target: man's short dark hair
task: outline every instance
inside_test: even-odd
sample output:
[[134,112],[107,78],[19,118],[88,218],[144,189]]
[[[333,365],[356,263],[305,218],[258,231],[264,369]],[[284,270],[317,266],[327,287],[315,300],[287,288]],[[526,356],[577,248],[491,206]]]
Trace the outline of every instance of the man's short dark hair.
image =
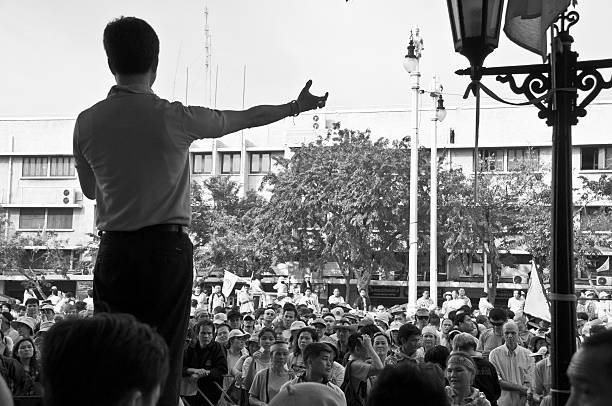
[[34,304],[39,305],[39,300],[36,298],[29,298],[25,301],[24,305]]
[[239,311],[232,309],[227,314],[227,318],[228,320],[239,319],[241,318],[241,315]]
[[396,367],[386,367],[378,377],[376,382],[368,396],[367,406],[382,406],[397,405],[405,403],[406,399],[410,399],[411,404],[419,405],[440,406],[447,406],[448,402],[445,388],[444,373],[437,365],[429,363],[423,364],[404,363]]
[[437,345],[427,350],[424,356],[424,361],[433,363],[439,366],[443,370],[445,370],[450,353],[450,350],[445,346]]
[[319,342],[314,342],[307,345],[304,349],[302,353],[303,360],[304,364],[307,364],[308,360],[312,358],[319,357],[322,353],[326,353],[333,354],[334,352],[331,347],[327,344]]
[[159,47],[159,40],[153,28],[145,21],[141,19],[133,17],[121,17],[108,23],[104,31],[103,38],[104,48],[108,57],[109,67],[112,73],[129,74],[139,74],[147,72],[150,69],[156,70],[158,61]]
[[605,331],[599,332],[586,338],[580,349],[583,350],[593,350],[598,354],[604,367],[601,371],[608,371],[608,376],[612,376],[612,353],[612,329],[608,329]]
[[398,332],[398,336],[397,337],[399,341],[402,337],[407,339],[415,335],[420,335],[421,333],[420,329],[416,326],[412,324],[408,323],[406,323],[401,326]]
[[347,342],[348,349],[350,353],[354,353],[357,346],[361,344],[362,334],[357,332],[349,335]]
[[287,312],[293,312],[295,317],[297,317],[298,314],[296,308],[292,306],[288,306],[290,307],[284,307],[283,310],[283,315]]
[[488,314],[489,319],[500,320],[506,320],[507,318],[507,312],[500,308],[494,308],[489,311],[489,316]]
[[[78,319],[74,318],[59,322],[50,329],[45,337],[42,356],[42,371],[44,390],[45,406],[63,406],[82,405],[85,399],[87,404],[94,406],[116,405],[132,390],[139,390],[146,397],[151,394],[157,385],[164,384],[168,371],[168,349],[164,339],[147,325],[138,321],[132,315],[103,313],[91,318]],[[80,371],[84,362],[88,363],[88,373],[58,373],[58,371]]]

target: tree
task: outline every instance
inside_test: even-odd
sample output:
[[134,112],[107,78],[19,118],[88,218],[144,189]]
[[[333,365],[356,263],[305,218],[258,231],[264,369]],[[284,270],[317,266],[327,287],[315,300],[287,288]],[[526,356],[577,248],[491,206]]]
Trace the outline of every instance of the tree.
[[[254,218],[263,242],[276,250],[280,258],[287,261],[299,261],[300,266],[320,269],[327,260],[337,262],[343,272],[347,285],[353,276],[357,279],[358,288],[366,288],[374,271],[386,272],[403,269],[405,265],[398,254],[407,252],[408,242],[409,195],[409,176],[410,154],[404,142],[391,143],[384,139],[371,141],[369,131],[362,132],[345,129],[318,139],[314,142],[296,149],[291,159],[279,159],[280,171],[265,178],[262,187],[268,187],[273,191],[269,203],[260,209]],[[426,197],[428,178],[421,173],[420,196]],[[422,206],[422,218],[429,206]],[[422,158],[421,168],[428,168]]]
[[244,217],[250,210],[263,204],[263,199],[254,192],[248,192],[244,198],[238,197],[240,186],[225,176],[216,176],[206,180],[201,184],[196,181],[192,182],[191,194],[192,212],[192,224],[191,231],[194,238],[194,265],[207,276],[216,273],[221,273],[225,270],[230,270],[242,276],[247,276],[263,267],[270,265],[270,261],[260,252],[249,227],[249,219]]
[[65,276],[70,267],[72,256],[66,249],[67,244],[65,240],[58,238],[56,234],[48,232],[41,232],[24,234],[14,233],[10,234],[5,232],[8,225],[4,220],[0,225],[0,268],[2,272],[10,271],[19,273],[26,278],[26,287],[34,287],[42,298],[46,298],[43,288],[48,288],[49,284],[46,280],[44,270],[52,271],[61,275]]

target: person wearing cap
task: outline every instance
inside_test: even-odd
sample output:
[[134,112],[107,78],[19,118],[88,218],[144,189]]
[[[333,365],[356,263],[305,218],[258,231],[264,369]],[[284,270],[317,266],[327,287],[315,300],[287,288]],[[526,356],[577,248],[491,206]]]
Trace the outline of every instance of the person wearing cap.
[[267,406],[277,394],[282,386],[291,379],[287,366],[287,362],[289,353],[289,347],[287,343],[283,341],[278,341],[271,345],[270,350],[271,363],[269,367],[258,372],[255,376],[249,390],[249,404],[252,406]]
[[249,354],[245,347],[246,340],[251,336],[249,334],[245,333],[238,329],[234,329],[230,331],[228,336],[229,348],[227,349],[226,356],[228,368],[228,371],[232,371],[239,359],[244,356]]
[[493,365],[483,357],[480,353],[476,351],[477,341],[470,333],[459,333],[454,337],[452,344],[452,350],[464,352],[471,357],[476,367],[476,372],[473,383],[473,387],[479,389],[485,396],[492,406],[497,406],[497,401],[501,394],[501,389],[498,376],[497,371]]
[[41,320],[42,322],[47,321],[51,321],[53,320],[55,315],[55,311],[53,305],[49,304],[45,304],[41,306],[40,310],[41,316]]
[[327,325],[323,318],[313,318],[315,319],[311,319],[310,324],[315,330],[318,336],[321,337],[325,336],[326,330]]
[[472,386],[476,373],[476,366],[472,358],[467,353],[461,352],[453,352],[447,360],[446,377],[449,384],[446,388],[446,391],[450,404],[460,406],[468,405],[473,406],[491,406],[485,395],[476,388]]
[[227,315],[224,313],[218,313],[214,315],[212,323],[216,325],[227,324]]
[[612,315],[612,300],[608,300],[610,295],[605,291],[601,291],[598,295],[600,300],[598,304],[598,312],[597,317],[600,319],[610,318]]
[[227,323],[230,327],[230,329],[240,329],[241,327],[241,322],[242,318],[240,312],[234,309],[231,309],[227,314]]
[[333,292],[331,296],[329,296],[328,301],[329,305],[331,306],[339,304],[344,304],[345,302],[344,298],[340,295],[340,291],[338,288],[334,288]]
[[337,341],[328,336],[324,336],[320,338],[319,342],[323,343],[328,345],[332,351],[333,360],[331,373],[330,374],[329,380],[337,386],[340,387],[344,379],[345,371],[344,367],[338,360],[338,355],[339,353]]
[[281,387],[281,391],[288,385],[306,382],[310,382],[319,383],[326,386],[335,391],[342,398],[344,398],[344,393],[339,386],[330,381],[334,360],[334,351],[330,345],[323,343],[316,342],[308,344],[303,350],[304,368],[304,373],[292,379]]
[[395,367],[406,362],[414,362],[419,363],[423,362],[424,353],[419,345],[421,334],[420,330],[415,325],[407,323],[401,326],[398,332],[397,338],[398,342],[398,350],[387,358],[385,361],[385,365],[389,365]]
[[342,366],[346,365],[347,357],[348,352],[349,354],[348,343],[348,339],[351,333],[355,332],[357,330],[357,326],[350,323],[349,320],[342,318],[344,319],[337,320],[334,326],[335,334],[329,337],[335,340],[338,344],[338,361]]
[[489,360],[495,367],[498,373],[502,393],[497,403],[501,406],[523,406],[531,397],[531,390],[534,365],[534,360],[530,355],[530,351],[518,345],[518,327],[514,321],[508,321],[502,326],[503,336],[505,341],[504,344],[492,350],[489,355]]
[[389,320],[390,318],[388,313],[384,312],[377,312],[374,317],[374,321],[376,326],[377,326],[382,330],[380,331],[386,332],[389,327]]
[[26,316],[20,316],[16,320],[12,322],[12,326],[19,334],[19,339],[33,337],[35,330],[35,326],[36,322],[33,318]]
[[429,312],[427,309],[423,308],[419,308],[416,310],[415,317],[415,325],[420,329],[421,329],[428,325],[429,321]]
[[480,335],[477,347],[477,351],[481,352],[487,360],[491,350],[500,346],[504,343],[503,330],[502,326],[504,325],[507,320],[507,314],[502,308],[493,308],[489,313],[489,320],[492,325],[492,328],[486,330]]
[[61,299],[60,295],[59,294],[57,286],[52,286],[51,289],[51,293],[47,298],[51,303],[54,306],[58,305],[57,304]]
[[[184,352],[183,371],[183,376],[188,377],[196,381],[199,389],[205,394],[208,399],[214,403],[218,401],[221,395],[221,391],[216,384],[222,385],[223,377],[228,371],[227,366],[227,362],[222,345],[214,340],[215,332],[215,325],[209,321],[204,320],[196,323],[195,330],[197,334],[197,340],[193,344],[188,346]],[[198,395],[185,397],[189,404],[195,406],[206,405],[204,399]]]
[[243,331],[249,334],[253,334],[255,331],[255,321],[254,317],[250,314],[247,314],[243,316],[242,321],[242,327]]
[[393,321],[390,326],[388,332],[388,334],[391,340],[390,349],[393,352],[397,351],[398,347],[399,349],[399,345],[398,336],[399,330],[404,323],[399,322],[397,321]]

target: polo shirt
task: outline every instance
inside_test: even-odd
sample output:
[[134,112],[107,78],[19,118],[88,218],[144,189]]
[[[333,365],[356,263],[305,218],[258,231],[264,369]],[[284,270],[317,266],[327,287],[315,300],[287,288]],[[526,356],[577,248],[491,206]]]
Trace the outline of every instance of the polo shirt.
[[97,228],[106,231],[132,231],[154,224],[177,224],[189,226],[191,221],[189,147],[194,140],[202,138],[215,138],[226,134],[229,122],[223,112],[195,106],[185,106],[178,102],[170,102],[155,95],[150,87],[142,85],[116,85],[111,88],[106,99],[99,102],[79,114],[75,124],[73,139],[73,152],[76,168],[82,185],[94,184],[94,190],[84,190],[86,195],[95,194],[97,206]]

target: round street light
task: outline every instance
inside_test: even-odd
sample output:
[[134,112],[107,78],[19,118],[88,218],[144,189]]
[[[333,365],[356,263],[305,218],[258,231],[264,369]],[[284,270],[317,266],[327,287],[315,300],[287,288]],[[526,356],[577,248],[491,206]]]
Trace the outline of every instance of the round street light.
[[435,115],[436,119],[441,122],[446,118],[447,112],[444,106],[444,101],[442,95],[443,94],[440,94],[437,101],[437,105]]
[[418,58],[415,53],[415,47],[413,38],[411,33],[409,44],[407,48],[408,50],[407,54],[404,59],[403,64],[404,68],[407,73],[412,73],[418,69]]
[[447,0],[449,14],[455,51],[465,56],[470,62],[472,79],[480,79],[479,68],[481,68],[487,55],[497,48],[499,39],[503,6],[503,0]]

